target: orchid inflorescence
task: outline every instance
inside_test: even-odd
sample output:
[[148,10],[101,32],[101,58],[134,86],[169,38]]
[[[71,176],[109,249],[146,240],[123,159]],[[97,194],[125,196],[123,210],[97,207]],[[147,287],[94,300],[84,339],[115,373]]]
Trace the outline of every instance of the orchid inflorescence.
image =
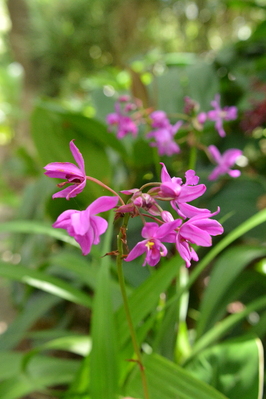
[[[221,137],[227,136],[223,127],[223,122],[237,119],[237,108],[234,106],[225,106],[223,109],[220,104],[220,96],[218,93],[210,105],[214,108],[206,112],[199,112],[199,104],[192,99],[186,96],[184,99],[184,114],[179,115],[184,119],[171,124],[167,114],[161,110],[152,111],[143,108],[140,101],[133,102],[129,96],[120,96],[115,104],[115,112],[107,115],[106,120],[110,131],[115,130],[117,134],[117,138],[121,139],[130,134],[135,138],[138,134],[140,126],[146,127],[146,133],[145,138],[149,140],[149,145],[158,149],[159,156],[170,156],[182,152],[175,136],[181,128],[190,130],[190,127],[198,132],[202,131],[204,125],[206,121],[211,121],[215,122],[215,128]],[[231,171],[231,168],[242,154],[242,151],[238,149],[229,149],[222,156],[213,144],[207,148],[201,144],[197,147],[204,150],[213,163],[218,165],[215,169],[209,176],[208,180],[216,180],[219,176],[227,173],[232,177],[238,177],[241,171],[235,170]],[[193,146],[198,145],[197,140],[193,140]]]
[[[87,180],[93,181],[112,192],[116,196],[103,196],[95,200],[83,211],[71,209],[63,212],[57,219],[52,227],[65,229],[79,244],[84,255],[89,254],[93,244],[97,245],[100,241],[100,236],[107,230],[108,224],[106,220],[96,214],[113,209],[115,213],[115,221],[124,216],[139,217],[143,220],[143,227],[141,233],[144,240],[139,242],[127,255],[123,255],[124,261],[131,261],[145,252],[145,259],[143,265],[155,266],[168,252],[167,248],[164,243],[174,243],[177,250],[188,268],[191,264],[191,260],[198,261],[198,256],[192,245],[208,247],[212,245],[212,236],[223,234],[223,228],[219,222],[210,218],[219,213],[219,208],[213,213],[207,209],[198,208],[188,203],[202,196],[206,190],[206,186],[199,183],[199,178],[192,169],[185,172],[185,184],[180,177],[170,177],[166,167],[162,162],[161,182],[151,182],[144,185],[140,188],[131,189],[122,191],[123,194],[131,196],[126,204],[118,193],[93,177],[86,176],[83,156],[72,139],[70,143],[70,149],[74,158],[78,165],[67,162],[54,162],[45,166],[45,173],[48,177],[65,179],[65,181],[59,184],[59,189],[69,184],[66,188],[53,195],[53,198],[64,197],[68,199],[77,195],[84,189]],[[162,208],[160,204],[165,202],[170,203],[173,212],[177,215],[176,220],[172,213]],[[146,222],[147,217],[153,222]]]

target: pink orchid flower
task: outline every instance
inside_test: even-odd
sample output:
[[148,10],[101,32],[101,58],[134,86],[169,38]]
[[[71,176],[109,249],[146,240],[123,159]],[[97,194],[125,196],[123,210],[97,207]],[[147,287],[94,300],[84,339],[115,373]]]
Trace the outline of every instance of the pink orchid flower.
[[45,175],[52,178],[66,179],[66,181],[59,184],[58,183],[58,187],[62,187],[69,183],[71,185],[61,191],[54,194],[51,198],[60,198],[64,197],[68,200],[73,197],[82,192],[86,184],[86,175],[84,161],[83,157],[81,153],[72,140],[69,145],[73,156],[78,166],[72,163],[68,162],[53,162],[48,164],[43,168],[46,170]]
[[216,180],[220,175],[229,174],[230,176],[235,178],[240,176],[241,172],[238,170],[232,170],[231,168],[235,163],[238,158],[243,154],[241,150],[237,149],[232,149],[226,150],[222,155],[219,151],[216,146],[212,145],[207,148],[208,149],[213,159],[218,166],[211,173],[208,178],[210,180]]
[[162,166],[161,177],[162,184],[160,186],[159,196],[163,198],[169,198],[171,205],[178,213],[182,217],[189,218],[199,214],[209,212],[209,210],[205,209],[200,209],[187,203],[203,195],[206,190],[206,186],[203,184],[198,184],[199,178],[193,170],[189,170],[185,173],[186,181],[183,185],[182,179],[175,177],[171,178],[164,164],[161,163]]
[[220,103],[220,96],[221,95],[217,94],[211,104],[214,108],[214,110],[210,110],[207,114],[207,119],[214,121],[215,121],[215,127],[221,137],[225,137],[227,135],[226,134],[223,128],[223,120],[227,121],[236,119],[237,117],[237,107],[233,106],[227,106],[223,108],[221,108]]
[[195,216],[191,218],[187,221],[180,227],[176,236],[176,246],[178,251],[180,255],[185,261],[188,268],[191,264],[191,260],[198,261],[198,256],[195,250],[191,247],[191,243],[204,247],[208,247],[212,245],[212,236],[220,235],[224,232],[222,225],[217,221],[209,218],[219,213],[220,210],[219,207],[217,211],[213,213],[209,212],[205,214]]
[[138,243],[134,248],[133,248],[125,259],[125,261],[131,261],[146,252],[146,256],[143,265],[144,266],[147,264],[151,266],[155,266],[159,262],[161,257],[165,257],[167,255],[168,251],[162,241],[170,243],[174,243],[175,239],[174,229],[181,224],[181,220],[177,220],[167,223],[165,223],[159,227],[157,223],[146,223],[142,230],[141,235],[146,239]]
[[[115,112],[107,115],[106,120],[106,121],[109,126],[109,130],[113,126],[117,126],[117,139],[121,139],[125,136],[130,133],[134,136],[136,136],[138,132],[138,128],[136,124],[131,118],[130,116],[124,114],[121,107],[121,102],[126,102],[128,101],[128,97],[121,97],[118,102],[115,103]],[[128,104],[124,107],[124,112],[129,112],[136,106],[132,103]]]
[[83,255],[89,254],[92,244],[98,244],[100,241],[100,236],[107,230],[108,224],[105,219],[95,215],[99,213],[110,210],[116,206],[118,202],[118,197],[103,196],[97,199],[87,207],[85,211],[71,210],[64,211],[57,219],[53,226],[55,228],[61,228],[66,230],[70,236],[72,236],[79,244],[82,250]]
[[150,114],[151,122],[151,126],[156,129],[146,134],[147,138],[154,138],[155,142],[150,143],[150,146],[158,148],[158,152],[160,156],[165,155],[170,156],[180,152],[180,148],[174,140],[174,136],[177,132],[183,123],[182,121],[178,121],[175,125],[171,125],[167,116],[165,112],[159,110]]

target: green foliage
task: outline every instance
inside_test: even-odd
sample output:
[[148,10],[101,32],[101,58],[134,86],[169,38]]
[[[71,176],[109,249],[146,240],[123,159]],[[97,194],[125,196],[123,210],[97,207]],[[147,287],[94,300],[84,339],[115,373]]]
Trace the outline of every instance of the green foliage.
[[224,343],[211,347],[203,352],[185,367],[189,371],[202,381],[208,383],[216,388],[223,393],[226,393],[229,398],[261,398],[263,387],[263,351],[261,342],[258,338],[246,337],[244,336],[236,339],[225,341]]
[[[140,259],[124,265],[125,287],[133,330],[139,343],[151,398],[261,398],[263,390],[263,350],[266,338],[265,209],[265,127],[261,126],[260,136],[244,133],[238,122],[231,125],[228,121],[228,134],[222,141],[209,123],[202,133],[202,145],[215,144],[223,150],[233,147],[241,148],[250,162],[238,179],[224,178],[212,184],[207,179],[212,167],[200,147],[194,154],[195,170],[207,188],[206,195],[193,205],[215,210],[220,206],[219,218],[225,229],[224,235],[215,239],[212,248],[196,249],[201,259],[188,270],[170,243],[168,257],[163,259],[158,268],[141,267]],[[114,237],[118,234],[120,219],[112,225],[113,213],[109,211],[109,227],[102,245],[94,246],[88,256],[82,256],[78,244],[65,231],[51,228],[52,221],[65,209],[83,210],[99,196],[109,195],[108,191],[92,182],[87,182],[85,190],[75,200],[51,199],[51,194],[57,191],[56,182],[51,183],[46,176],[26,186],[18,214],[14,220],[0,224],[0,232],[10,243],[10,259],[0,260],[0,276],[12,282],[13,299],[18,309],[16,318],[0,336],[0,398],[20,398],[34,395],[58,398],[100,398],[143,397],[143,371],[132,342],[115,263],[116,250]],[[248,71],[259,74],[260,80],[265,80],[265,56],[262,51],[266,24],[261,22],[244,46],[241,41],[226,48],[212,62],[190,53],[168,53],[163,56],[155,51],[146,55],[142,61],[134,60],[128,70],[107,69],[95,77],[83,79],[83,90],[88,91],[78,112],[66,99],[37,100],[31,119],[31,132],[37,155],[35,160],[25,153],[32,175],[43,175],[43,166],[53,161],[73,162],[68,144],[73,138],[84,156],[87,174],[96,178],[118,191],[137,187],[160,179],[160,161],[164,161],[172,176],[181,176],[193,159],[187,146],[185,128],[178,132],[182,152],[176,156],[160,158],[147,142],[144,129],[136,139],[129,136],[118,141],[114,132],[109,132],[104,122],[107,112],[112,112],[115,95],[132,86],[132,91],[153,106],[168,112],[173,120],[184,110],[183,96],[188,95],[199,103],[200,111],[207,111],[216,93],[221,91],[223,103],[240,105],[240,120],[248,107],[250,82],[244,79]],[[69,82],[77,85],[83,72],[98,67],[110,50],[99,45],[103,39],[97,36],[97,42],[86,36],[83,23],[88,19],[92,33],[103,23],[104,8],[115,16],[114,3],[121,14],[122,2],[93,2],[81,16],[83,1],[52,4],[52,11],[44,1],[30,7],[38,22],[40,10],[45,10],[46,19],[44,28],[47,35],[34,56],[44,60],[53,43],[51,57],[57,56],[44,72],[49,76],[51,64],[61,66],[53,78],[76,71],[78,77]],[[139,239],[140,225],[135,217],[129,221],[129,247]],[[75,63],[79,56],[75,43],[83,39],[87,46],[79,65]],[[239,1],[227,1],[228,7],[239,9]],[[201,22],[192,20],[189,26],[200,30]],[[65,66],[61,59],[72,52],[73,56]],[[246,9],[264,8],[245,1]],[[49,90],[56,94],[61,83],[52,88],[54,79]],[[105,34],[111,37],[109,20]],[[75,31],[78,21],[82,21],[79,33]],[[95,118],[91,118],[93,107],[97,108]],[[124,58],[135,52],[130,47]],[[84,60],[89,62],[84,70],[81,65]],[[218,5],[210,11],[213,17]],[[61,11],[62,16],[57,25],[57,17]],[[59,34],[63,42],[55,42]],[[140,7],[150,7],[152,1]],[[256,57],[248,58],[256,50]]]

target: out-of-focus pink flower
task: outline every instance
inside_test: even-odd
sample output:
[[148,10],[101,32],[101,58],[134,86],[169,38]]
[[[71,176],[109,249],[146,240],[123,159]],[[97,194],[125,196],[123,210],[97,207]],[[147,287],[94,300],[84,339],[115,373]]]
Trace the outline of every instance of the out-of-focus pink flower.
[[130,133],[134,136],[136,136],[138,132],[138,128],[136,124],[129,115],[124,114],[128,112],[135,108],[135,106],[133,103],[125,104],[124,107],[124,112],[122,109],[120,103],[125,103],[129,100],[128,96],[121,96],[119,101],[115,103],[115,113],[111,113],[107,115],[106,120],[107,124],[109,125],[109,129],[116,125],[117,129],[117,139],[121,139],[125,136]]
[[175,241],[175,229],[183,222],[180,220],[176,220],[171,222],[165,223],[159,227],[157,223],[146,223],[141,232],[142,237],[146,239],[140,242],[133,248],[125,259],[125,261],[131,261],[146,252],[146,256],[143,265],[144,266],[147,264],[151,266],[155,266],[159,262],[161,257],[165,257],[167,255],[168,251],[164,244],[161,242],[174,243]]
[[199,214],[209,212],[209,210],[205,209],[200,209],[191,205],[187,204],[189,202],[203,195],[206,190],[206,186],[203,184],[198,184],[199,178],[193,170],[188,170],[185,174],[186,181],[183,185],[182,179],[175,177],[171,178],[164,164],[161,163],[162,166],[161,177],[162,184],[160,186],[158,195],[163,198],[169,199],[172,207],[178,212],[180,216],[188,218],[192,217]]
[[207,113],[203,112],[202,112],[198,114],[197,118],[199,123],[203,125],[206,121],[207,119]]
[[110,210],[116,206],[118,202],[118,197],[103,196],[97,199],[87,207],[85,211],[71,210],[64,211],[57,219],[53,226],[55,228],[61,228],[66,230],[70,236],[72,236],[79,244],[82,250],[83,255],[86,255],[90,252],[92,244],[98,244],[100,241],[100,235],[104,233],[107,229],[108,225],[107,221],[103,218],[95,215],[99,213]]
[[45,175],[52,178],[66,179],[66,181],[59,184],[58,183],[58,187],[62,187],[69,183],[72,184],[66,188],[61,191],[54,194],[51,198],[59,198],[64,197],[68,200],[73,197],[82,192],[86,184],[86,176],[83,156],[72,140],[70,143],[70,149],[74,158],[78,165],[77,167],[74,163],[64,162],[53,162],[48,164],[43,168],[46,170]]
[[191,264],[191,260],[198,261],[198,256],[192,246],[191,248],[191,243],[204,247],[208,247],[212,245],[212,236],[220,235],[224,232],[222,225],[217,221],[209,218],[213,216],[220,212],[219,207],[216,212],[212,213],[208,212],[208,213],[195,216],[186,221],[182,225],[178,230],[176,237],[176,246],[178,251],[180,255],[185,261],[188,268]]
[[232,170],[231,168],[235,163],[238,158],[243,154],[241,150],[237,149],[232,149],[226,150],[222,155],[219,151],[216,146],[212,145],[207,148],[208,149],[215,163],[218,164],[209,176],[208,179],[211,180],[216,180],[220,175],[229,174],[230,176],[235,178],[240,176],[241,172],[238,170]]
[[156,141],[151,143],[150,142],[150,146],[158,148],[158,152],[160,156],[165,155],[170,156],[180,152],[180,148],[174,140],[174,136],[177,132],[181,126],[183,122],[179,120],[176,124],[172,125],[170,123],[165,112],[159,110],[150,114],[151,122],[151,126],[156,129],[146,134],[147,138],[152,138]]
[[223,123],[224,119],[226,121],[233,120],[237,118],[237,107],[233,106],[227,106],[223,108],[221,108],[220,103],[220,96],[221,95],[217,94],[211,104],[214,108],[214,109],[207,112],[207,119],[214,121],[215,121],[215,127],[221,137],[225,137],[227,135],[226,134],[223,128]]
[[167,115],[164,111],[158,110],[153,112],[150,115],[151,123],[151,127],[154,128],[164,128],[168,126],[169,125],[169,121]]

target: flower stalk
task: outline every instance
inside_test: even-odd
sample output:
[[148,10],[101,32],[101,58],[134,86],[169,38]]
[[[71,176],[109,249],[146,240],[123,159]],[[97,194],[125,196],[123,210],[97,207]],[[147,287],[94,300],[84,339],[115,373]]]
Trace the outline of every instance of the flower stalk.
[[136,361],[139,367],[141,376],[144,398],[147,399],[149,398],[149,394],[147,380],[144,366],[142,362],[142,358],[140,349],[137,338],[135,329],[132,320],[128,300],[125,286],[125,282],[124,278],[122,261],[123,255],[123,245],[125,242],[125,230],[126,232],[129,217],[128,213],[124,218],[123,224],[120,229],[120,231],[117,237],[117,245],[118,253],[116,261],[118,278],[122,296],[123,300],[124,307],[129,328],[132,342],[134,351],[136,356]]

